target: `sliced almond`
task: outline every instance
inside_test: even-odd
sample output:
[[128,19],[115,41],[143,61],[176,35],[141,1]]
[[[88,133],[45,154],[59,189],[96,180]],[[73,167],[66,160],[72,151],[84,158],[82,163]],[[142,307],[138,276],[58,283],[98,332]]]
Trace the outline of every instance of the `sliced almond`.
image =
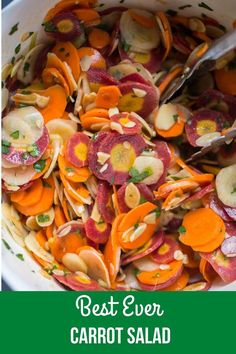
[[111,107],[108,111],[109,116],[110,118],[114,115],[119,114],[119,109],[116,107],[112,108]]
[[221,136],[220,132],[215,132],[211,133],[205,134],[200,137],[196,140],[196,144],[201,147],[203,147],[209,145],[212,141]]
[[134,95],[141,98],[146,96],[147,94],[148,93],[144,90],[136,88],[133,88]]
[[88,56],[87,55],[83,56],[80,60],[80,65],[81,69],[83,72],[87,72],[90,68],[93,60],[91,56]]
[[66,253],[62,258],[62,263],[72,272],[80,271],[87,274],[88,268],[87,266],[81,257],[74,253]]
[[189,21],[188,26],[189,24],[189,29],[192,31],[202,32],[204,33],[206,32],[206,28],[204,24],[200,19],[196,18],[190,18]]
[[175,124],[179,116],[177,110],[176,105],[175,105],[171,103],[166,103],[168,104],[162,104],[159,108],[159,109],[155,118],[154,124],[156,129],[165,130],[167,131],[168,130]]
[[48,178],[54,169],[57,163],[57,161],[60,151],[62,144],[62,138],[58,135],[50,135],[50,138],[52,142],[52,148],[53,154],[52,159],[50,165],[48,169],[44,175],[43,178],[46,179]]
[[164,166],[162,161],[159,159],[155,157],[147,156],[138,156],[135,160],[133,166],[140,174],[146,172],[147,172],[147,177],[143,179],[143,181],[142,182],[148,185],[154,184],[154,183],[158,182],[158,181],[162,175],[164,170]]
[[99,172],[102,173],[106,171],[108,167],[108,165],[106,162],[101,168]]
[[99,163],[103,165],[110,157],[110,154],[109,154],[102,152],[98,152],[97,154],[98,158],[97,160]]
[[139,190],[135,184],[133,183],[129,183],[126,188],[125,191],[125,202],[127,206],[131,209],[132,209],[138,206],[140,202],[140,198],[141,196]]
[[184,259],[184,255],[181,250],[176,250],[174,253],[174,259],[178,261],[180,261]]
[[121,134],[124,134],[123,128],[122,128],[121,124],[120,124],[116,122],[111,122],[110,125],[111,130],[114,130]]
[[150,213],[144,217],[143,221],[147,224],[156,224],[157,217],[155,212],[151,212],[153,213]]
[[125,125],[124,123],[124,127],[128,128],[132,128],[136,126],[136,123],[134,121],[131,121],[127,122]]
[[92,210],[91,217],[94,221],[98,223],[101,219],[101,215],[98,209],[98,205],[96,200],[95,202]]
[[37,231],[41,229],[41,228],[38,224],[36,220],[36,217],[35,216],[31,216],[27,218],[26,221],[26,226],[32,231]]
[[136,268],[140,271],[151,271],[158,270],[160,265],[150,259],[148,256],[144,256],[146,257],[142,257],[142,258],[135,261],[133,263],[135,267]]

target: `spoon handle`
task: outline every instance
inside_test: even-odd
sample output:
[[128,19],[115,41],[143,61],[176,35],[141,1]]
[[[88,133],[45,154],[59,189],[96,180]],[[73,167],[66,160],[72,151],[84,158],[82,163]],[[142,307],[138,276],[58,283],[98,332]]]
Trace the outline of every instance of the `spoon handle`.
[[221,57],[228,52],[236,48],[236,29],[233,29],[233,30],[227,33],[223,36],[213,42],[212,46],[208,49],[206,53],[200,58],[199,62],[203,62],[209,60],[215,60]]

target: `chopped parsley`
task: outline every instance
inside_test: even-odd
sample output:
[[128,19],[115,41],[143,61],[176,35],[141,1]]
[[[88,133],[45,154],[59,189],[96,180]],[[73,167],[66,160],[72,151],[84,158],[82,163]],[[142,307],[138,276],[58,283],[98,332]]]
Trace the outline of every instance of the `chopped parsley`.
[[142,181],[146,178],[152,175],[153,173],[151,169],[152,168],[146,168],[140,173],[136,168],[132,167],[129,171],[130,176],[131,174],[131,180],[130,178],[129,182],[137,183]]
[[226,121],[224,122],[223,123],[223,128],[226,129],[230,127],[230,123]]
[[26,74],[27,71],[28,73],[30,66],[30,64],[26,62],[24,65],[23,69],[24,73],[24,77]]
[[39,156],[39,152],[38,147],[36,144],[33,144],[29,149],[29,154],[33,157],[37,157]]
[[52,21],[49,21],[42,24],[42,27],[43,25],[45,31],[48,32],[58,32],[58,30],[56,26]]
[[182,225],[178,228],[178,232],[181,233],[186,233],[186,228]]
[[52,188],[52,187],[48,182],[44,181],[43,182],[43,187],[48,188]]
[[112,176],[110,182],[111,185],[113,185],[115,180],[115,178],[116,177]]
[[2,241],[7,250],[11,250],[11,247],[10,246],[5,239],[2,239]]
[[21,44],[18,44],[16,48],[15,49],[15,54],[18,54],[20,52],[21,48]]
[[13,34],[18,30],[19,22],[15,24],[11,29],[9,33],[9,35],[12,35]]
[[26,152],[24,152],[21,157],[23,161],[24,160],[27,160],[29,156],[30,155]]
[[66,167],[65,170],[69,173],[75,172],[74,168],[68,167]]
[[5,140],[2,140],[2,153],[6,155],[9,154],[10,150],[11,143]]
[[10,142],[6,140],[2,140],[2,145],[8,147],[12,146],[11,145],[11,143]]
[[17,130],[12,133],[9,135],[14,139],[18,139],[19,137],[19,130]]
[[135,231],[139,226],[139,223],[135,223],[133,227],[134,227]]
[[139,204],[142,204],[147,202],[147,199],[141,195],[140,199]]
[[159,207],[157,207],[154,211],[156,215],[157,218],[160,217],[161,213],[161,208]]
[[37,220],[38,218],[38,221],[42,223],[47,222],[51,219],[50,218],[49,215],[45,214],[40,214],[42,215],[38,215]]
[[15,61],[15,57],[13,56],[11,60],[11,64],[14,65]]
[[33,164],[33,166],[34,170],[39,173],[39,172],[43,171],[46,165],[46,161],[44,160],[40,160],[36,162]]
[[17,256],[16,257],[20,259],[22,261],[24,261],[24,257],[23,254],[19,253],[15,255]]
[[198,6],[207,10],[212,11],[214,10],[206,4],[207,3],[202,2],[198,4]]
[[123,44],[123,48],[126,53],[129,52],[129,51],[131,47],[131,45],[125,42]]
[[133,273],[136,277],[140,272],[139,269],[133,269]]
[[174,121],[177,122],[178,120],[179,115],[178,114],[174,114],[173,117]]
[[178,9],[183,10],[183,9],[192,7],[192,5],[188,4],[187,5],[179,6]]
[[61,47],[59,50],[59,52],[64,52],[65,50],[65,48]]
[[236,188],[235,186],[231,192],[231,194],[232,194],[236,193]]

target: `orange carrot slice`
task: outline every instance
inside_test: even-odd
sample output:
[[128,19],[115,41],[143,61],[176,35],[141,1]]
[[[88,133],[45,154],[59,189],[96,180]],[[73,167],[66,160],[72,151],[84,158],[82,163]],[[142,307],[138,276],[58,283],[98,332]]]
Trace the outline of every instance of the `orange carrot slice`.
[[214,74],[217,86],[220,91],[226,94],[232,95],[236,95],[236,69],[223,68],[219,70],[215,70]]
[[[37,179],[26,191],[21,191],[11,194],[11,201],[15,203],[17,199],[18,206],[19,205],[23,207],[29,207],[39,202],[42,197],[43,189],[43,184],[41,179]],[[22,198],[20,197],[23,196]],[[17,194],[18,192],[18,196]]]
[[57,84],[61,85],[64,89],[68,97],[70,94],[70,92],[69,87],[65,79],[57,69],[53,68],[45,68],[42,73],[42,79],[46,87],[47,88],[56,84]]
[[193,30],[192,35],[195,37],[203,41],[204,42],[208,43],[206,44],[211,44],[212,41],[210,37],[209,37],[203,32],[194,31]]
[[83,22],[85,26],[97,25],[101,22],[100,15],[95,9],[75,9],[77,10],[73,10],[73,12],[80,21],[84,21]]
[[119,242],[122,248],[127,249],[134,249],[140,247],[149,240],[152,236],[159,223],[159,219],[155,217],[155,223],[151,224],[146,224],[144,231],[138,237],[133,240],[129,237],[129,232],[128,235],[128,240],[125,236],[129,229],[132,234],[141,224],[145,224],[145,221],[143,221],[148,214],[155,211],[158,207],[156,205],[149,202],[145,202],[147,203],[142,204],[131,210],[125,215],[118,228],[119,238]]
[[187,171],[190,175],[194,176],[200,174],[198,173],[189,167],[181,158],[177,157],[176,160],[175,160],[178,165],[183,169]]
[[116,86],[114,85],[110,85],[112,86],[103,86],[99,88],[96,98],[95,102],[97,107],[107,109],[112,108],[117,106],[119,102],[119,99],[121,95],[120,89]]
[[45,245],[47,241],[47,238],[45,234],[44,230],[39,230],[36,234],[36,239],[41,247],[45,249]]
[[52,239],[50,239],[49,244],[50,250],[52,254],[58,262],[62,262],[62,257],[67,253],[76,253],[79,248],[85,245],[86,245],[86,239],[79,234],[77,233],[72,233],[62,237],[57,237],[57,236]]
[[83,115],[84,118],[89,117],[96,117],[105,118],[109,119],[109,114],[107,109],[97,108],[93,108],[95,109],[92,109],[85,113]]
[[44,90],[34,90],[34,92],[39,94],[50,98],[48,105],[44,108],[38,108],[38,109],[43,116],[45,124],[46,123],[53,119],[62,117],[66,107],[67,103],[67,98],[65,90],[59,85],[56,85]]
[[197,251],[207,252],[211,252],[220,246],[223,241],[225,233],[225,225],[221,217],[216,214],[212,209],[208,208],[198,208],[200,209],[193,210],[189,212],[184,216],[182,225],[185,231],[180,235],[180,241],[184,244],[190,246]]
[[56,5],[48,11],[44,19],[44,22],[50,21],[56,15],[64,10],[71,9],[73,9],[77,7],[88,8],[96,3],[96,0],[63,0],[59,2]]
[[83,114],[80,118],[81,124],[84,129],[89,130],[96,131],[100,130],[103,126],[108,125],[110,124],[110,120],[105,118],[95,117],[85,117]]
[[74,182],[84,182],[88,179],[91,174],[90,170],[86,167],[78,168],[69,163],[66,158],[65,155],[59,154],[58,158],[58,162],[59,168],[62,173],[69,181]]
[[104,69],[106,69],[106,62],[105,60],[98,50],[95,49],[90,47],[82,47],[77,50],[80,58],[80,61],[84,56],[88,56],[91,57],[92,62],[91,64],[91,68]]
[[52,224],[46,227],[45,229],[45,233],[48,240],[53,237],[54,223],[52,223]]
[[179,291],[181,290],[188,284],[189,278],[190,277],[187,271],[184,271],[178,279],[171,285],[170,286],[163,289],[160,291]]
[[54,210],[55,214],[55,219],[54,217],[55,224],[58,228],[59,227],[65,224],[66,223],[66,219],[63,211],[60,206],[56,205]]
[[137,274],[137,278],[141,283],[149,285],[159,285],[165,283],[181,271],[182,265],[182,261],[173,261],[169,263],[169,268],[165,270],[157,269],[153,271],[143,271]]
[[110,41],[110,37],[108,33],[108,32],[98,28],[94,28],[89,34],[88,38],[90,45],[94,48],[98,49],[102,49],[109,45]]
[[66,190],[69,195],[70,196],[79,203],[84,204],[82,200],[81,201],[80,196],[83,198],[87,198],[89,197],[89,193],[87,189],[81,185],[82,186],[77,186],[72,182],[70,183],[65,177],[62,173],[60,173],[60,177],[64,186]]
[[160,94],[164,94],[163,93],[171,82],[173,80],[182,72],[183,68],[182,66],[178,66],[173,70],[169,72],[161,83],[160,82],[159,88]]
[[72,71],[72,73],[76,81],[76,83],[79,79],[81,70],[80,69],[80,60],[76,47],[70,42],[57,42],[55,46],[53,47],[52,52],[57,55],[57,56],[60,60],[64,62],[64,60],[68,64]]
[[[38,214],[40,214],[48,210],[52,206],[54,197],[54,185],[52,177],[49,177],[47,180],[43,181],[43,190],[42,195],[39,201],[34,204],[30,206],[23,206],[17,203],[14,203],[15,206],[17,210],[21,213],[26,216],[34,216]],[[20,202],[23,203],[23,200]]]
[[153,16],[151,17],[144,16],[139,13],[133,9],[129,9],[128,11],[130,16],[133,17],[131,18],[137,22],[137,23],[146,28],[152,28],[156,26],[155,20]]
[[71,221],[71,218],[69,212],[68,205],[66,199],[64,199],[61,204],[63,209],[63,211],[67,221]]
[[109,274],[111,282],[112,284],[115,281],[117,274],[119,270],[120,259],[120,255],[121,249],[119,243],[117,230],[122,219],[124,218],[125,214],[119,214],[115,219],[113,222],[112,227],[111,234],[105,247],[104,252],[104,261],[108,269]]
[[171,27],[168,19],[164,12],[160,11],[159,10],[156,14],[160,20],[161,22],[164,33],[162,33],[162,37],[164,42],[165,52],[164,56],[162,60],[163,61],[166,59],[170,52],[172,45],[172,39],[173,41]]

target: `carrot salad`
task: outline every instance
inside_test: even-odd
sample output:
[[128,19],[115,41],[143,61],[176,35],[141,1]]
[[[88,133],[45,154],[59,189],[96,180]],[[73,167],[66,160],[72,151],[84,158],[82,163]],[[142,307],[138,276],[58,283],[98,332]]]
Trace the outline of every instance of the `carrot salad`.
[[[37,41],[37,33],[24,33],[12,59],[2,70],[3,86],[2,152],[3,226],[21,246],[26,248],[41,268],[63,286],[75,290],[96,290],[197,291],[208,290],[217,277],[227,284],[236,280],[236,142],[232,140],[190,164],[185,162],[191,155],[236,126],[236,53],[232,51],[216,62],[214,70],[203,72],[186,84],[184,90],[166,104],[161,103],[162,96],[169,86],[209,48],[214,40],[227,31],[217,20],[209,17],[184,17],[175,13],[158,11],[152,13],[141,9],[127,9],[124,4],[104,9],[93,0],[62,0],[49,10],[42,22],[43,41]],[[11,29],[9,35],[18,35]]]

